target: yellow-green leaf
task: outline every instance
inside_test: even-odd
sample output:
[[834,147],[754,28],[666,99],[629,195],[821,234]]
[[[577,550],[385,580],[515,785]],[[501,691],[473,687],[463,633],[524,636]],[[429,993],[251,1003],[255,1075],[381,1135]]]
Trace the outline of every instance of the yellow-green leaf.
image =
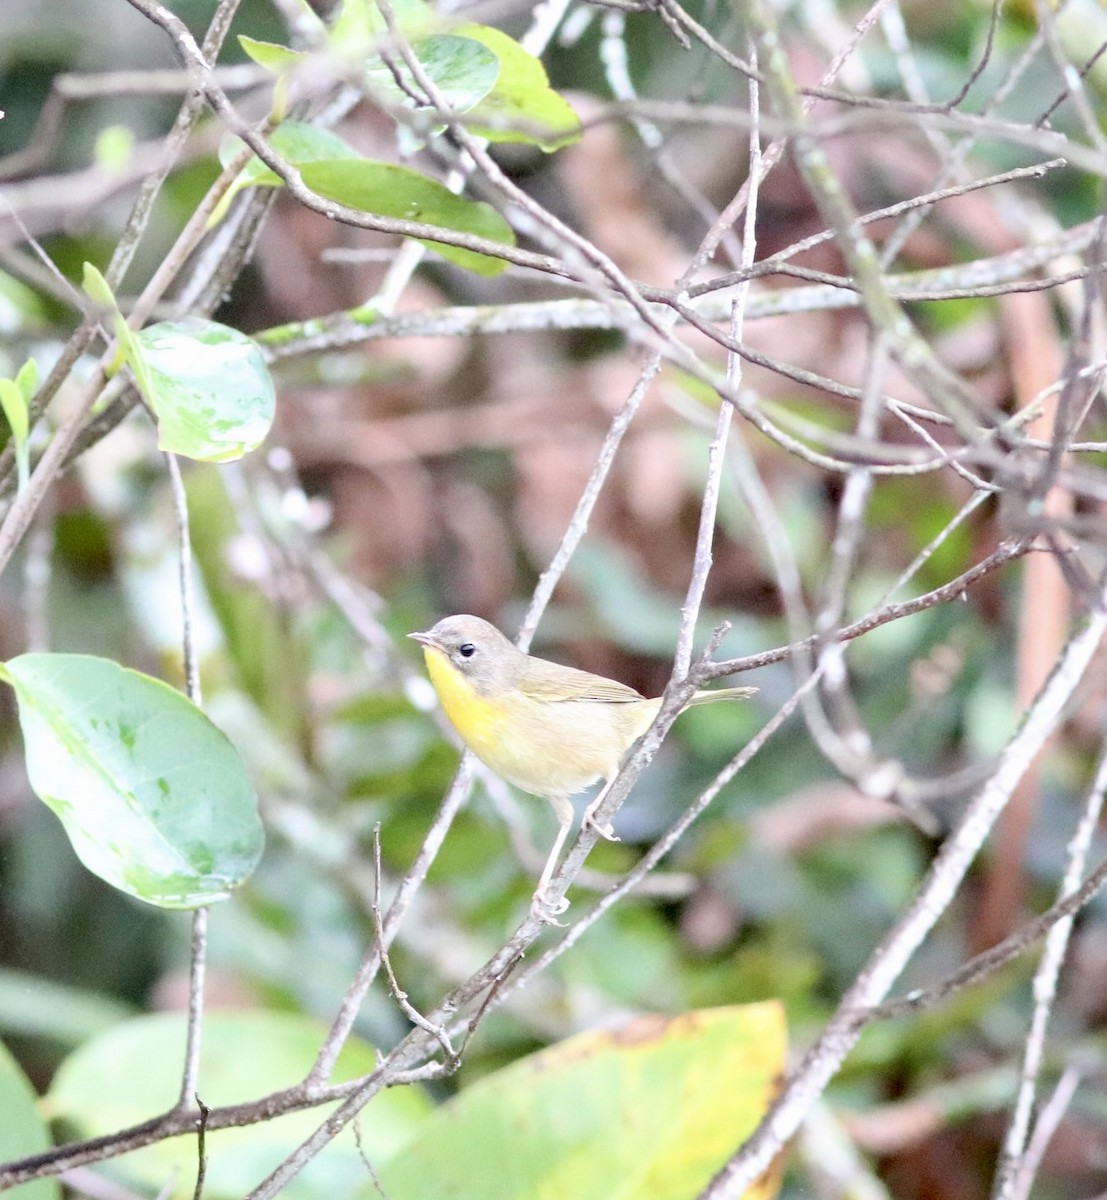
[[86,261],[83,265],[83,273],[82,286],[87,295],[98,305],[106,309],[116,311],[115,297],[102,273],[92,264]]
[[238,40],[242,49],[252,61],[268,70],[278,73],[291,68],[302,62],[307,56],[302,53],[280,44],[257,40],[244,35],[239,35]]
[[[697,1011],[676,1017],[646,1016],[630,1020],[617,1029],[580,1035],[479,1080],[424,1120],[415,1139],[380,1169],[380,1187],[391,1200],[416,1200],[446,1196],[460,1200],[693,1200],[758,1122],[773,1095],[785,1059],[786,1033],[782,1007],[771,1002]],[[772,1171],[746,1197],[763,1200],[775,1193],[778,1181]],[[374,1194],[368,1186],[360,1194],[366,1200]]]

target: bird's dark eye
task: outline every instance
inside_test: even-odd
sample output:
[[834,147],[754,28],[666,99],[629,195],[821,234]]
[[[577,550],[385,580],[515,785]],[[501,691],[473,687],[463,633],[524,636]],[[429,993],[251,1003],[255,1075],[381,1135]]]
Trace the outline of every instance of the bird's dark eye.
[[462,658],[469,659],[476,653],[476,646],[472,643],[463,643],[458,648],[458,652]]

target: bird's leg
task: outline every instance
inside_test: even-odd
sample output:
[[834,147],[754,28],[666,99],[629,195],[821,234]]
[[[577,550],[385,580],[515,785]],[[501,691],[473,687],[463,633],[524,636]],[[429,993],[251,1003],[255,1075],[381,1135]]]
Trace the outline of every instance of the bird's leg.
[[591,829],[606,841],[615,842],[620,840],[609,822],[601,824],[595,820],[595,814],[605,799],[612,785],[613,780],[608,780],[594,799],[587,805],[582,818],[582,830]]
[[559,821],[559,830],[542,871],[531,905],[531,914],[546,924],[559,925],[563,923],[556,921],[556,916],[568,909],[569,903],[565,897],[551,905],[546,899],[545,892],[557,863],[559,855],[571,828],[574,813],[571,801],[567,796],[550,796],[549,800]]

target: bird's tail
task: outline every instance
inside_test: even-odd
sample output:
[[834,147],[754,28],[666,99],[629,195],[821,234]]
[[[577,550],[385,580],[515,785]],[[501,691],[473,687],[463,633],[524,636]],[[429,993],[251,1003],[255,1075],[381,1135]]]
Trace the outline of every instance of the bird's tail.
[[689,706],[713,702],[719,700],[737,700],[747,698],[756,693],[759,689],[755,687],[730,687],[720,689],[699,691],[694,694],[689,702]]

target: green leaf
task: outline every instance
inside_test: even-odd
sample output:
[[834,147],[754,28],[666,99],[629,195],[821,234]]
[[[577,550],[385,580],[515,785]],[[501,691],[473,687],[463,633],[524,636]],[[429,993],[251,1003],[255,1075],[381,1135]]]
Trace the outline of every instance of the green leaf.
[[15,380],[0,377],[0,404],[17,445],[25,441],[29,433],[29,419],[27,402],[22,391]]
[[117,311],[117,304],[113,293],[102,273],[92,264],[86,261],[83,265],[83,273],[82,286],[87,295],[100,307],[113,311]]
[[[268,139],[275,150],[299,170],[305,183],[320,195],[356,209],[385,216],[421,221],[448,229],[475,234],[506,245],[514,245],[514,236],[509,225],[491,205],[460,198],[434,179],[408,168],[362,157],[335,134],[304,122],[283,122]],[[445,259],[482,275],[493,276],[506,269],[507,262],[428,240],[429,245]],[[248,163],[231,189],[253,186],[282,186],[282,180],[256,157]],[[229,141],[221,152],[226,162],[236,153],[237,142]]]
[[[387,32],[387,26],[374,0],[344,0],[337,18],[332,25],[330,43],[333,51],[355,61],[363,61],[369,53],[374,42]],[[435,11],[425,0],[393,0],[392,9],[395,21],[410,41],[429,31],[438,21]]]
[[[447,1196],[452,1200],[549,1200],[561,1196],[587,1200],[693,1200],[765,1112],[785,1059],[785,1027],[780,1004],[766,1003],[696,1011],[675,1018],[648,1016],[632,1019],[619,1029],[580,1035],[479,1080],[424,1120],[415,1138],[380,1169],[380,1190],[392,1200]],[[764,1198],[776,1192],[777,1179],[772,1173],[746,1195]],[[365,1187],[362,1197],[379,1194]]]
[[279,73],[296,66],[305,60],[307,55],[282,45],[265,41],[260,41],[245,35],[238,35],[239,44],[248,57],[257,64],[275,73]]
[[26,404],[30,406],[37,388],[38,376],[37,361],[30,357],[24,363],[16,374],[15,381],[23,395]]
[[[294,166],[316,161],[325,161],[335,158],[358,158],[357,152],[339,137],[328,130],[304,122],[284,121],[272,131],[268,140],[273,149]],[[237,193],[251,186],[283,187],[284,181],[255,155],[250,158],[221,199],[208,222],[209,227],[216,225],[225,215]],[[221,143],[219,155],[221,163],[226,167],[245,146],[240,139],[231,136]]]
[[253,789],[237,751],[211,721],[183,695],[161,681],[92,656],[29,653],[7,662],[0,670],[16,691],[32,790],[58,815],[79,858],[91,871],[123,892],[164,908],[192,908],[223,898],[254,871],[264,840]]
[[[35,1093],[26,1077],[6,1047],[0,1042],[0,1111],[3,1115],[0,1125],[0,1163],[34,1154],[50,1148],[52,1144],[46,1125],[37,1110]],[[59,1200],[61,1193],[60,1185],[53,1179],[39,1179],[18,1186],[6,1192],[4,1197],[13,1200]]]
[[157,416],[160,449],[203,461],[224,462],[235,460],[257,447],[268,434],[275,412],[275,389],[260,350],[252,339],[238,331],[211,321],[191,318],[184,321],[153,324],[134,335],[134,345],[128,358],[144,397]]
[[29,434],[29,415],[27,399],[17,380],[0,377],[0,406],[10,427],[16,459],[18,483],[18,489],[21,493],[28,483],[30,471],[28,438]]
[[[270,115],[272,120],[278,120],[284,116],[287,108],[287,97],[288,77],[291,71],[308,59],[308,55],[279,44],[257,40],[240,34],[238,40],[243,51],[255,62],[277,76],[274,85],[273,101]],[[209,225],[217,224],[222,218],[235,192],[228,190],[218,203],[209,221]]]
[[[338,159],[359,159],[359,154],[341,138],[329,130],[304,122],[286,121],[273,130],[268,139],[270,145],[279,155],[298,168],[310,163]],[[283,187],[283,180],[258,158],[254,157],[246,165],[233,186],[238,190],[251,186]],[[233,159],[243,144],[238,138],[229,138],[224,141],[220,150],[220,159],[225,165]]]
[[133,1010],[116,999],[52,981],[33,973],[0,967],[0,1029],[25,1037],[50,1040],[68,1047],[76,1046],[131,1015]]
[[[52,1117],[74,1123],[80,1137],[102,1136],[163,1113],[175,1103],[185,1039],[185,1020],[177,1014],[155,1014],[131,1020],[82,1047],[61,1064],[46,1100]],[[307,1075],[326,1033],[326,1027],[297,1014],[250,1011],[211,1013],[204,1021],[198,1093],[208,1107],[243,1103],[297,1084]],[[264,1120],[249,1126],[208,1132],[204,1200],[240,1200],[333,1111],[333,1105]],[[347,1200],[367,1177],[351,1127],[346,1129],[280,1193],[286,1200]],[[192,1197],[196,1166],[196,1136],[186,1136],[152,1146],[118,1160],[120,1168],[131,1184],[151,1196],[172,1179],[171,1197]],[[415,1088],[395,1088],[376,1097],[357,1121],[365,1155],[373,1163],[392,1154],[408,1137],[429,1104]],[[332,1083],[360,1077],[376,1068],[373,1048],[351,1037],[338,1058]]]
[[547,152],[580,140],[582,132],[579,119],[567,101],[549,86],[548,76],[542,63],[511,38],[494,28],[477,25],[464,25],[455,31],[456,35],[480,42],[495,54],[500,64],[499,76],[493,89],[471,114],[473,131],[492,141],[535,143]]
[[377,35],[385,31],[384,21],[375,5],[367,0],[343,0],[331,28],[331,43],[336,52],[360,56]]
[[[507,245],[515,244],[512,231],[502,216],[490,205],[461,198],[436,181],[415,171],[392,164],[362,159],[343,159],[305,165],[301,170],[305,183],[321,195],[362,211],[425,223],[479,236]],[[485,276],[498,275],[508,264],[504,261],[441,243],[427,241],[428,245],[447,260]]]
[[[119,369],[125,359],[133,359],[135,354],[134,343],[134,336],[118,307],[115,297],[102,273],[92,264],[86,261],[83,265],[83,289],[95,303],[110,314],[118,343],[118,350],[107,373],[112,374]],[[137,377],[140,369],[132,363]],[[141,389],[142,380],[139,376],[138,381]]]
[[[460,113],[466,112],[487,96],[495,84],[500,72],[500,63],[495,53],[475,39],[438,33],[421,39],[413,45],[414,53],[449,107]],[[364,73],[376,98],[387,104],[411,108],[418,107],[413,97],[423,91],[405,64],[395,56],[394,66],[387,65],[378,57],[372,58]],[[394,73],[393,66],[406,85],[401,87]]]

